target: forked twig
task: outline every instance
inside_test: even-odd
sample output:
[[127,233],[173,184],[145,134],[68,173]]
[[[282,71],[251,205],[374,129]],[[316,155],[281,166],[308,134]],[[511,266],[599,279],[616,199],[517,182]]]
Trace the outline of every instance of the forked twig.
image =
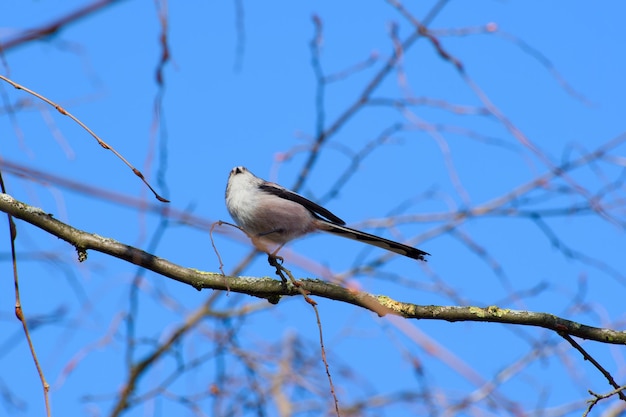
[[594,398],[587,401],[589,405],[581,417],[587,417],[592,409],[599,401],[610,397],[616,394],[623,395],[624,390],[626,390],[626,386],[621,386],[608,393],[604,394],[598,394],[590,390],[588,391]]

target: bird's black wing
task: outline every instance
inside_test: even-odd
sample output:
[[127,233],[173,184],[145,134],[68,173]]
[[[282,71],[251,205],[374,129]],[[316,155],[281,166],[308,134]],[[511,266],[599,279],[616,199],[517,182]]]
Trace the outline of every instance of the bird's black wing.
[[346,223],[331,212],[323,207],[296,193],[284,188],[268,182],[265,182],[258,187],[263,191],[272,194],[281,198],[295,202],[302,205],[314,214],[322,217],[333,223],[341,225],[345,225]]

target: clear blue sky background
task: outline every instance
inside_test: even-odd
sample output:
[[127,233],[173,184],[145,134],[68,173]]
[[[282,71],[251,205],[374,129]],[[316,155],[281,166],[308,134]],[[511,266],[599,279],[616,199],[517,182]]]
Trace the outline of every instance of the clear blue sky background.
[[[140,169],[172,201],[171,206],[211,220],[230,220],[223,201],[227,174],[234,165],[245,165],[259,176],[292,186],[305,159],[310,138],[316,134],[315,81],[309,44],[314,32],[311,15],[319,15],[325,25],[321,64],[329,75],[349,68],[375,52],[384,59],[391,52],[390,23],[396,22],[401,40],[412,28],[388,3],[347,4],[334,2],[244,2],[243,38],[238,36],[233,2],[170,2],[168,16],[172,60],[166,67],[160,130],[154,134],[154,104],[159,91],[154,75],[160,52],[158,19],[153,2],[124,1],[62,30],[58,35],[5,52],[1,73],[63,105]],[[463,63],[468,74],[502,112],[556,164],[584,150],[592,149],[624,132],[626,107],[624,2],[456,1],[447,5],[430,26],[434,29],[474,28],[494,21],[500,33],[440,37],[443,47]],[[529,220],[501,216],[469,222],[461,229],[503,267],[499,276],[487,261],[449,234],[421,240],[441,222],[403,223],[390,232],[375,228],[376,232],[399,240],[415,238],[416,245],[432,254],[427,266],[396,257],[375,274],[358,276],[356,281],[363,289],[420,304],[494,305],[552,313],[591,325],[620,327],[624,321],[624,280],[565,255]],[[360,227],[393,214],[429,215],[480,205],[536,177],[547,168],[492,117],[453,114],[427,105],[412,109],[422,122],[472,130],[492,139],[488,144],[455,133],[442,133],[467,198],[457,191],[435,138],[420,130],[398,132],[394,141],[374,151],[336,197],[322,202],[347,222]],[[112,343],[92,353],[62,382],[62,371],[83,347],[101,339],[119,315],[127,311],[129,287],[136,268],[93,252],[85,264],[77,264],[73,247],[19,222],[18,252],[24,310],[31,317],[63,311],[61,321],[34,331],[34,341],[50,383],[54,415],[107,414],[109,400],[81,401],[83,395],[113,394],[124,375],[122,327]],[[558,352],[545,361],[535,361],[500,387],[499,393],[528,411],[573,404],[572,411],[553,415],[580,415],[588,390],[610,391],[605,379],[557,336],[541,329],[470,323],[410,322],[410,326],[448,349],[488,381],[508,365],[532,353],[532,344],[548,340]],[[353,307],[320,300],[320,309],[332,368],[355,367],[368,385],[340,385],[340,401],[403,389],[417,391],[424,380],[453,400],[463,398],[478,388],[388,321]],[[32,106],[11,116],[0,111],[1,157],[94,186],[155,202],[134,174],[71,121],[33,98],[1,83],[1,106],[27,99]],[[158,223],[158,217],[48,184],[4,176],[10,194],[82,229],[146,248]],[[0,297],[0,382],[28,406],[0,411],[0,415],[42,416],[43,405],[35,371],[13,313],[13,286],[6,242]],[[391,108],[372,107],[360,113],[327,144],[301,192],[314,199],[322,198],[350,162],[345,151],[356,152],[394,123],[412,121]],[[403,57],[409,91],[414,95],[472,107],[483,105],[450,64],[436,55],[431,44],[421,40]],[[549,218],[548,224],[571,249],[599,259],[624,275],[624,230],[591,216]],[[294,333],[316,346],[317,331],[311,307],[295,297],[249,318],[237,333],[243,346],[269,346]],[[160,290],[191,310],[209,295],[149,273],[137,318],[138,334],[162,340],[185,313],[161,307],[152,294]],[[182,265],[215,272],[219,265],[205,230],[172,223],[154,253]],[[290,249],[339,273],[383,253],[334,236],[313,236],[291,244]],[[0,3],[0,42],[51,20],[85,2],[9,1]],[[327,86],[325,105],[326,127],[352,102],[382,64],[382,60],[349,79]],[[624,348],[584,343],[620,383],[625,383]],[[250,250],[246,243],[220,235],[216,239],[228,271]],[[405,92],[394,73],[373,94],[380,98],[402,97]],[[585,169],[573,178],[593,191],[600,188],[598,177]],[[524,291],[545,283],[542,291],[517,303],[506,299],[511,291]],[[580,200],[565,194],[559,199],[537,202],[534,207],[563,207]],[[272,275],[262,256],[244,272],[254,276]],[[545,64],[544,57],[585,101],[568,93]],[[162,399],[153,402],[159,416],[179,409]],[[570,310],[584,278],[584,310]],[[424,363],[424,379],[415,376],[407,357]],[[259,302],[233,294],[221,306]],[[409,10],[422,19],[432,2],[420,2]],[[152,140],[164,141],[164,149],[148,162]],[[211,367],[195,378],[203,388],[212,382]],[[445,283],[461,300],[436,289],[435,277]],[[212,340],[197,338],[192,346],[199,351],[207,350]],[[517,37],[541,56],[528,53],[510,38]],[[293,265],[298,276],[315,276],[311,270]],[[200,390],[188,381],[174,390]],[[281,155],[296,150],[291,159],[279,165]],[[150,412],[140,406],[128,415],[144,415]],[[618,167],[606,171],[609,180],[618,176]],[[158,167],[164,172],[164,183],[156,178]],[[398,415],[399,407],[385,415]]]

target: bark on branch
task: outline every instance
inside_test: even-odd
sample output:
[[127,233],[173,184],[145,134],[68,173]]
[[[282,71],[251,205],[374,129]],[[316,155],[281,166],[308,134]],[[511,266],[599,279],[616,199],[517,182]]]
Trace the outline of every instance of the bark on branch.
[[[0,210],[16,218],[31,224],[69,243],[76,248],[80,260],[84,260],[88,250],[94,250],[126,261],[198,289],[228,290],[268,299],[269,302],[277,303],[281,296],[301,295],[300,290],[270,277],[261,278],[236,276],[227,276],[214,272],[206,272],[180,266],[139,249],[95,234],[85,232],[55,219],[49,214],[40,209],[23,203],[6,194],[0,193]],[[494,306],[483,307],[437,306],[427,306],[394,300],[385,296],[378,296],[345,288],[339,285],[316,279],[301,279],[301,288],[311,295],[348,303],[367,309],[381,315],[392,314],[407,318],[420,319],[442,320],[451,322],[460,321],[490,322],[542,327],[559,333],[610,344],[626,344],[626,331],[588,326],[545,313],[505,309]]]

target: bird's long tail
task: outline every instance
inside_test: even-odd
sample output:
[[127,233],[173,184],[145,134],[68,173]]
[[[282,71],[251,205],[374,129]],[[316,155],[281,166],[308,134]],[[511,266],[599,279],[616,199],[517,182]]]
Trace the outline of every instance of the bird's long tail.
[[336,224],[325,221],[320,221],[318,224],[319,229],[331,233],[355,240],[364,242],[414,259],[426,261],[425,256],[430,254],[419,249],[415,248],[377,236]]

